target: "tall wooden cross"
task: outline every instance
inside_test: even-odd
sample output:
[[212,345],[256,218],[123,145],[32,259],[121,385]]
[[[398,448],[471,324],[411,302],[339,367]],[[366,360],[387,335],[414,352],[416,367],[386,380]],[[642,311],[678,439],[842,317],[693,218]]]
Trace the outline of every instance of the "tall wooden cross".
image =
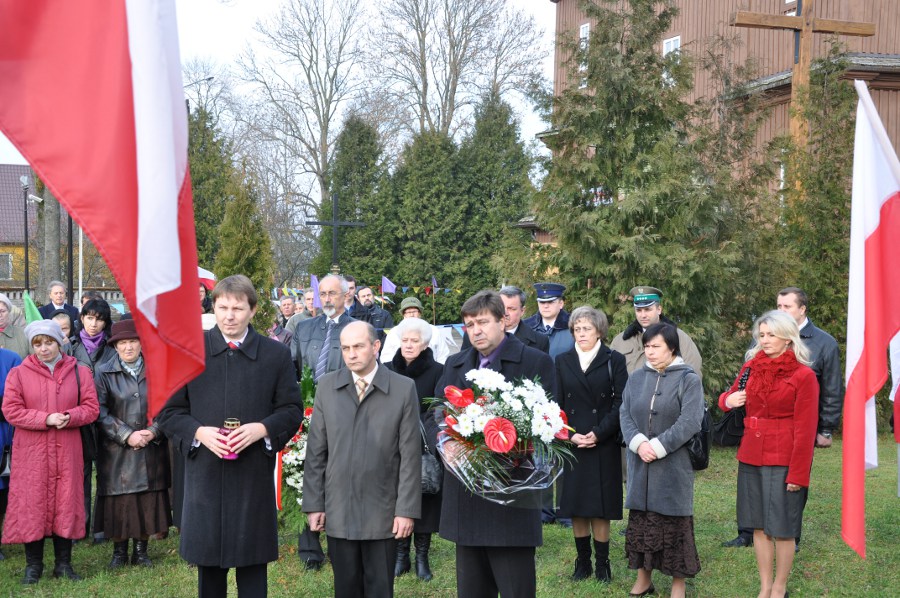
[[[799,88],[807,86],[809,81],[813,33],[826,33],[864,37],[874,36],[875,32],[875,23],[843,21],[813,17],[815,0],[797,0],[796,16],[763,14],[746,11],[738,11],[731,21],[731,26],[765,29],[793,30],[795,37],[795,50],[791,92],[791,102],[793,107],[798,107],[796,102]],[[798,147],[805,145],[807,136],[807,125],[797,109],[790,115],[790,127],[791,135]]]
[[338,198],[337,194],[332,194],[332,221],[306,221],[307,225],[332,226],[332,273],[337,274],[340,272],[338,258],[338,231],[339,227],[364,227],[365,223],[357,222],[342,221],[338,220]]

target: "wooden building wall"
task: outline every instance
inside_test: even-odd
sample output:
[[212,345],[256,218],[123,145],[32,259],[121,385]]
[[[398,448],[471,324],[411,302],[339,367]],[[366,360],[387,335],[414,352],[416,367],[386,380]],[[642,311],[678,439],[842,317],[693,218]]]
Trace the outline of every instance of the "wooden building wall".
[[[786,14],[797,7],[796,1],[774,0],[677,0],[681,12],[664,38],[681,36],[681,50],[697,55],[705,52],[707,40],[716,35],[735,36],[740,40],[733,58],[739,65],[752,55],[758,62],[760,76],[772,75],[790,70],[793,64],[794,50],[794,31],[776,31],[730,27],[728,23],[737,9],[770,14]],[[851,21],[867,21],[876,23],[876,35],[869,38],[841,37],[849,52],[888,55],[900,55],[900,0],[815,0],[814,15],[818,17]],[[900,151],[900,74],[861,72],[855,74],[869,80],[872,95],[895,147]],[[587,21],[579,7],[579,0],[557,0],[556,5],[556,36],[577,38],[579,25]],[[770,139],[788,129],[789,86],[785,85],[775,93],[785,96],[776,100],[772,114],[761,132],[761,141]],[[566,54],[557,48],[555,63],[554,92],[560,94],[567,84]],[[707,73],[697,67],[694,91],[687,99],[692,101],[715,92]],[[815,34],[813,42],[814,58],[827,53],[828,34]]]

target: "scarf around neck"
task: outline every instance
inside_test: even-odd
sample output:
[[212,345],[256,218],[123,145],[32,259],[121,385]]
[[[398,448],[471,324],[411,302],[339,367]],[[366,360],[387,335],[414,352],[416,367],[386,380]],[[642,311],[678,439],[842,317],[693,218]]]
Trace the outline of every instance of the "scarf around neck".
[[92,336],[88,335],[84,329],[82,329],[79,334],[81,340],[89,355],[93,355],[105,340],[106,336],[105,329],[96,335]]
[[781,356],[774,358],[770,358],[761,350],[751,359],[751,373],[748,380],[746,389],[748,395],[765,396],[770,391],[777,381],[789,379],[800,366],[792,349],[788,349]]

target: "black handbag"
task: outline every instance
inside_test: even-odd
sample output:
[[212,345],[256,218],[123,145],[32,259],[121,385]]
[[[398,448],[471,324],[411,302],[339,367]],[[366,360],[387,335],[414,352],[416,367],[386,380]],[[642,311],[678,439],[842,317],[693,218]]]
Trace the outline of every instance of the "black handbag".
[[[740,444],[744,431],[744,427],[745,407],[739,407],[726,412],[714,426],[712,437],[713,442],[721,446],[733,447]],[[748,366],[743,372],[738,382],[738,390],[744,390],[750,374],[750,369]]]
[[[693,470],[698,471],[706,469],[709,464],[711,429],[711,417],[708,408],[704,402],[704,413],[701,422],[701,429],[686,442],[685,448],[687,448],[690,460]],[[677,398],[681,406],[683,396],[685,380],[687,373],[680,380],[677,392]]]
[[[95,460],[97,453],[97,435],[95,422],[83,425],[79,428],[82,440],[83,458],[85,462],[91,461]],[[80,380],[79,369],[79,364],[75,364],[75,373],[77,388],[77,405],[80,406],[81,400]]]
[[420,420],[420,430],[423,442],[423,450],[421,464],[421,481],[423,494],[438,494],[441,489],[443,470],[442,464],[438,460],[431,452],[426,438],[424,426]]

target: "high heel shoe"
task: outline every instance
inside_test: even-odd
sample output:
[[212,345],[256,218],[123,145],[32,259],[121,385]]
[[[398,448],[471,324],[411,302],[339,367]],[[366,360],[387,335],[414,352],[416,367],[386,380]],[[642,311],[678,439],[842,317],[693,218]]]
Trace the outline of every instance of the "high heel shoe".
[[638,593],[629,593],[629,596],[638,597],[642,596],[646,596],[655,594],[655,586],[651,583],[649,587],[642,592]]

